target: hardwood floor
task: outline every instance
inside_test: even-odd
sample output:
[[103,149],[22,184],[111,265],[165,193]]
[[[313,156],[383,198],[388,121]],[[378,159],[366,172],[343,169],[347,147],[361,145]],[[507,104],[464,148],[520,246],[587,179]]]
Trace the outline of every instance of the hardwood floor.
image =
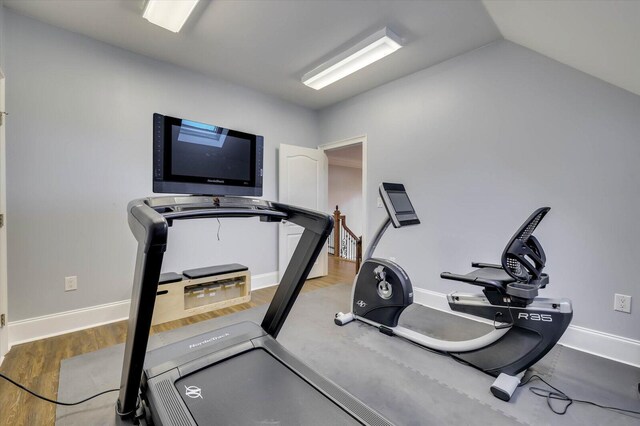
[[[53,399],[57,397],[60,363],[64,359],[91,352],[124,342],[126,335],[126,321],[121,321],[101,326],[14,346],[6,356],[0,371],[35,392]],[[43,401],[0,379],[0,425],[53,425],[55,421],[55,405]],[[251,302],[192,317],[159,325],[152,327],[152,334],[170,330],[186,325],[248,309],[270,302],[275,292],[275,286],[252,292]],[[340,283],[351,283],[355,275],[355,263],[338,259],[329,255],[329,276],[308,280],[303,287],[302,292],[312,291]]]

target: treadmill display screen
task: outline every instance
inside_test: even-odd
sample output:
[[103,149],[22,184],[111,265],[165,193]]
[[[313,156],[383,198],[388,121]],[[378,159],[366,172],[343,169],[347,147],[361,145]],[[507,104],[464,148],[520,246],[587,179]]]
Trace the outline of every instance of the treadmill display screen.
[[395,192],[389,191],[388,195],[393,207],[397,214],[411,213],[415,212],[406,192]]
[[231,136],[228,129],[185,120],[179,125],[172,125],[171,146],[171,175],[200,179],[209,182],[213,180],[242,182],[246,186],[251,180],[252,141],[249,136]]
[[263,183],[263,154],[264,140],[262,136],[242,132],[214,125],[163,115],[155,113],[153,117],[154,128],[153,137],[153,191],[157,193],[175,193],[220,195],[261,196]]

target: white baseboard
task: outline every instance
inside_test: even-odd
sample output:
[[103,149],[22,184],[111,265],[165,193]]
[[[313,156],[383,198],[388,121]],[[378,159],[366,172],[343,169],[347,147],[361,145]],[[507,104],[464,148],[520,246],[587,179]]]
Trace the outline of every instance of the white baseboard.
[[116,302],[74,310],[11,322],[8,323],[9,343],[9,347],[19,344],[98,326],[105,324],[127,319],[129,314],[130,300]]
[[255,275],[251,275],[251,287],[252,291],[273,286],[278,284],[279,280],[278,279],[279,274],[277,270],[274,272],[267,273]]
[[[121,301],[69,311],[16,321],[8,323],[9,346],[20,344],[94,327],[122,320],[126,320],[129,314],[130,300]],[[251,276],[252,291],[278,284],[278,271]]]
[[[124,320],[128,318],[130,300],[116,302],[23,320],[8,323],[9,347],[19,344]],[[640,341],[590,329],[575,325],[570,325],[559,343],[564,346],[609,359],[634,366],[640,367]],[[491,324],[491,321],[466,314],[450,311],[445,294],[418,288],[414,288],[414,299],[415,303],[470,319]],[[278,284],[278,271],[252,276],[252,290],[270,287]],[[5,359],[1,357],[0,364]]]
[[559,342],[559,344],[588,353],[634,366],[640,368],[640,341],[574,325],[571,324]]
[[[558,343],[567,347],[640,368],[640,341],[574,325],[570,325]],[[481,322],[491,324],[491,321],[450,310],[445,294],[414,287],[414,302],[432,308]]]

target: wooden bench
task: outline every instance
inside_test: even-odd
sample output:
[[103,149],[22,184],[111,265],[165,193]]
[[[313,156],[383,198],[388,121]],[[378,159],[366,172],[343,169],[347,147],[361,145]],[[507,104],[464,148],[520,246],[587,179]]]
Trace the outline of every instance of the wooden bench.
[[186,270],[181,274],[173,272],[161,274],[156,299],[152,324],[155,325],[251,301],[251,277],[250,272],[246,266],[238,264],[228,264],[196,269]]

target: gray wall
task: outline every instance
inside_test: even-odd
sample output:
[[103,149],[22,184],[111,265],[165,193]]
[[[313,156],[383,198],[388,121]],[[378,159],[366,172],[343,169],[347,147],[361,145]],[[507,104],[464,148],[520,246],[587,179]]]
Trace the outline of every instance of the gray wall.
[[[520,223],[537,207],[545,205],[553,207],[537,233],[546,250],[551,284],[542,294],[572,298],[575,312],[573,324],[640,340],[640,294],[637,273],[640,206],[640,97],[509,42],[500,41],[388,84],[324,110],[320,115],[321,143],[368,134],[368,233],[370,237],[384,213],[375,206],[379,181],[405,182],[423,224],[417,227],[390,231],[380,244],[378,254],[396,257],[406,268],[417,287],[444,293],[457,289],[472,291],[480,289],[439,280],[440,271],[468,272],[471,261],[498,261],[505,244]],[[635,296],[632,315],[612,311],[615,292]]]
[[333,214],[337,204],[342,214],[346,216],[346,221],[348,228],[358,236],[362,236],[362,169],[358,168],[333,165],[329,164],[328,169],[328,213]]
[[[197,74],[56,28],[5,10],[5,29],[8,66],[7,102],[12,118],[7,128],[7,149],[9,276],[10,321],[128,299],[130,295],[135,253],[135,242],[127,226],[126,205],[131,199],[151,194],[151,151],[152,113],[159,112],[265,135],[265,177],[264,199],[276,199],[276,148],[280,143],[318,146],[318,127],[315,113],[251,90]],[[217,225],[215,221],[175,225],[163,269],[178,271],[189,268],[239,261],[249,266],[255,275],[277,271],[277,224],[263,224],[256,220],[227,219],[222,221],[221,242],[216,239]],[[64,276],[78,275],[79,290],[64,293]]]
[[5,50],[4,43],[5,45],[4,28],[4,11],[5,9],[0,0],[0,68],[3,68],[5,63],[4,58]]

